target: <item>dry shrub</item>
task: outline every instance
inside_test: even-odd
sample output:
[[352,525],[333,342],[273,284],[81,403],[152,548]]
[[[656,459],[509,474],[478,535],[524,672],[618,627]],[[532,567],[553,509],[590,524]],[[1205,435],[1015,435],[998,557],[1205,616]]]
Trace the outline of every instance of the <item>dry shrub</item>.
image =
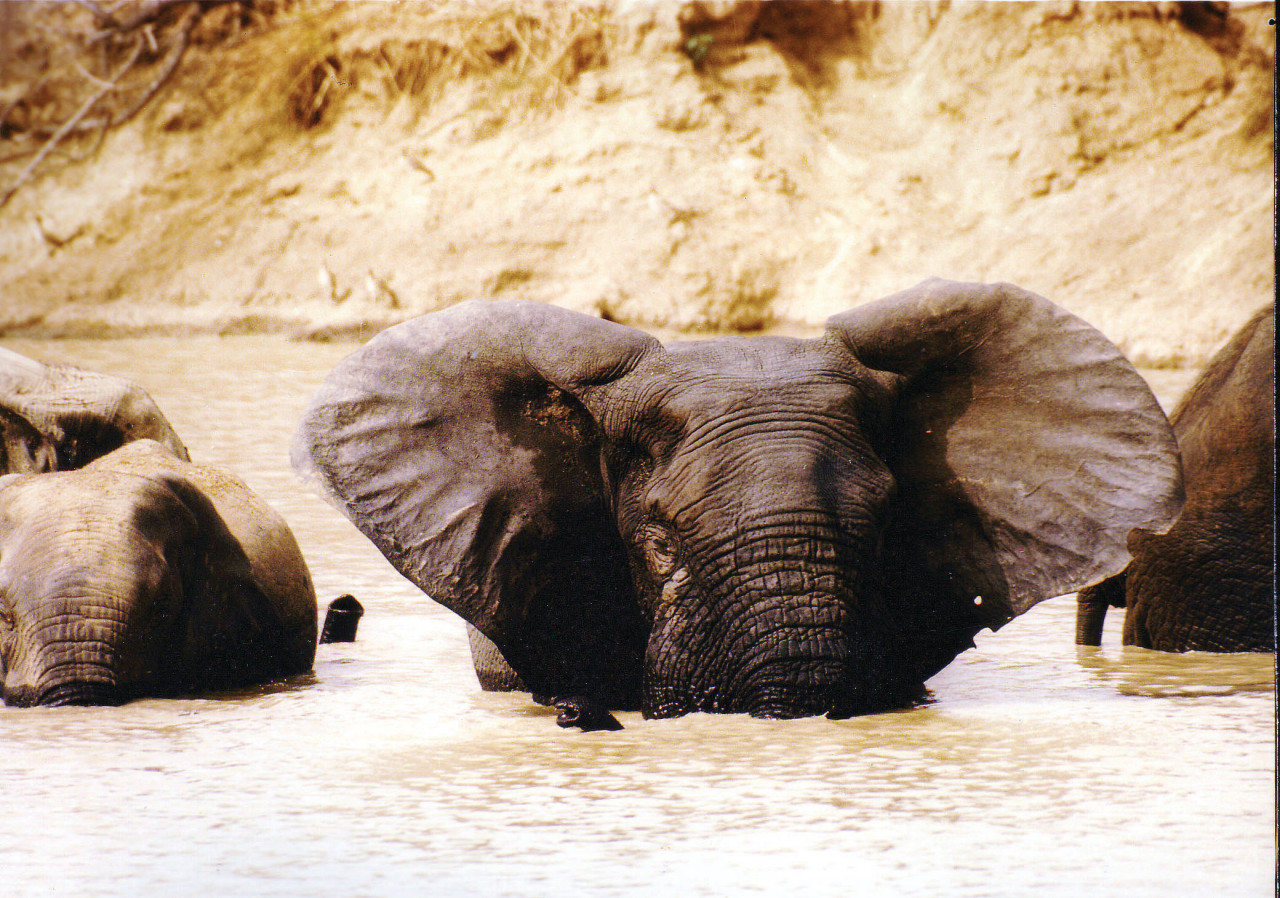
[[[556,2],[376,4],[323,2],[318,0],[153,0],[8,3],[0,0],[0,162],[18,163],[0,183],[0,206],[40,167],[57,158],[82,159],[96,148],[105,134],[150,106],[162,90],[181,83],[177,98],[163,105],[161,128],[166,131],[190,130],[237,105],[247,110],[226,123],[240,129],[265,112],[308,130],[329,121],[351,90],[381,94],[389,103],[409,99],[423,110],[438,98],[446,85],[468,79],[490,79],[501,88],[502,103],[529,109],[554,103],[582,71],[605,62],[608,44],[604,13],[597,7]],[[276,52],[253,52],[248,46],[250,37],[264,37]]]
[[212,48],[232,41],[278,12],[284,4],[270,0],[227,0],[201,3],[172,0],[144,0],[111,4],[40,2],[0,3],[0,139],[18,141],[47,138],[65,125],[92,98],[97,97],[74,126],[74,134],[80,135],[123,123],[145,105],[165,83],[181,57],[190,47]]
[[351,7],[335,5],[323,21],[315,20],[310,50],[296,61],[286,93],[288,114],[296,124],[309,129],[327,120],[345,91],[379,92],[391,103],[408,98],[424,110],[437,100],[446,86],[470,79],[490,79],[511,105],[532,108],[555,104],[582,72],[606,63],[609,39],[605,13],[597,7],[559,2],[514,2],[499,4],[448,3],[437,6],[393,6],[372,17],[364,7],[347,28],[344,21]]
[[108,4],[82,0],[76,3],[0,3],[0,162],[26,162],[0,195],[2,207],[45,161],[58,156],[80,159],[97,148],[107,132],[131,120],[168,87],[192,47],[208,48],[229,43],[283,5],[273,0],[124,0]]

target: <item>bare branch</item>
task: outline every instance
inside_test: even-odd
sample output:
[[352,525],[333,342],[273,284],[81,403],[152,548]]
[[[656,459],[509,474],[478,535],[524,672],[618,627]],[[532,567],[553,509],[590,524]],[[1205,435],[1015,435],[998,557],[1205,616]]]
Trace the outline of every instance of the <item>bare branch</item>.
[[93,16],[99,27],[110,28],[118,28],[119,24],[110,13],[102,9],[97,3],[90,0],[72,0],[75,4],[88,10]]
[[[94,32],[64,33],[63,46],[76,48],[60,63],[64,72],[76,71],[89,95],[65,120],[45,122],[22,121],[20,127],[9,121],[15,110],[40,87],[30,88],[0,108],[0,129],[10,132],[11,147],[30,140],[32,145],[0,159],[0,164],[32,157],[8,189],[0,193],[0,208],[5,207],[15,194],[53,154],[65,155],[64,145],[74,138],[91,137],[93,146],[86,150],[80,142],[74,148],[85,151],[73,160],[93,154],[101,145],[107,132],[130,121],[148,105],[172,79],[192,43],[195,28],[211,8],[247,0],[144,0],[134,3],[73,0],[92,15]],[[117,66],[107,61],[127,52],[127,59]],[[101,55],[101,68],[88,62],[92,53]],[[43,22],[35,21],[29,27],[48,30]],[[101,77],[94,70],[111,72]],[[326,79],[337,77],[331,71]]]
[[145,0],[130,8],[130,15],[116,19],[115,27],[109,27],[89,36],[85,45],[90,45],[113,35],[130,32],[155,21],[168,9],[191,2],[191,0]]
[[108,81],[98,77],[89,71],[76,60],[72,59],[71,64],[85,79],[99,86],[114,86]]
[[193,2],[179,22],[176,35],[156,76],[138,99],[122,113],[105,119],[84,123],[77,128],[77,133],[83,133],[99,127],[116,127],[130,120],[141,111],[175,72],[190,44],[190,37],[199,18],[200,6]]
[[140,38],[135,43],[133,51],[108,84],[97,91],[51,136],[35,157],[24,169],[15,182],[0,198],[0,208],[4,207],[21,186],[29,179],[39,165],[76,126],[101,99],[115,89],[116,83],[132,66],[141,53],[143,42]]

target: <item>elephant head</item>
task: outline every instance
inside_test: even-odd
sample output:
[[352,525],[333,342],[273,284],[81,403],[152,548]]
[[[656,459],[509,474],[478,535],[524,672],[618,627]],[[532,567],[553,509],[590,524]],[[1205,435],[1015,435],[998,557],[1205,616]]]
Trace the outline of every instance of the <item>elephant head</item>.
[[[70,470],[79,468],[132,440],[151,439],[164,444],[178,459],[189,460],[187,450],[153,399],[135,382],[67,365],[47,365],[0,347],[0,433],[5,445],[0,450],[0,473],[34,470]],[[6,418],[26,425],[8,424]],[[32,458],[32,464],[24,464],[24,458]]]
[[1112,344],[1082,321],[1017,287],[934,281],[831,318],[821,338],[737,337],[666,344],[628,327],[534,303],[466,303],[392,327],[338,365],[312,401],[296,434],[292,462],[371,539],[401,573],[485,634],[535,695],[589,695],[615,708],[639,707],[655,718],[705,710],[775,717],[863,713],[906,703],[984,627],[995,629],[1043,599],[1068,592],[1123,568],[1129,531],[1167,528],[1182,501],[1179,465],[1169,426],[1145,383]]
[[[137,441],[77,471],[5,476],[0,481],[0,661],[4,702],[15,705],[118,704],[140,696],[170,695],[245,685],[310,669],[315,648],[316,609],[309,575],[287,529],[265,541],[237,526],[236,518],[253,518],[256,530],[276,529],[274,513],[229,476],[182,462],[153,441]],[[244,511],[223,516],[218,507]]]

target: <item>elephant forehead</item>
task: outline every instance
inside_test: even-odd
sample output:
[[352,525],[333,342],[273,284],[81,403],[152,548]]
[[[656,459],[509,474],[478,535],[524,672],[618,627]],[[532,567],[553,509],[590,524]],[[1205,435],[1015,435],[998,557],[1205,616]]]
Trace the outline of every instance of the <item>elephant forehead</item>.
[[847,355],[832,355],[820,341],[765,337],[675,342],[627,377],[623,388],[631,394],[620,406],[637,419],[626,423],[646,430],[656,421],[662,423],[654,430],[684,430],[748,419],[767,420],[772,427],[784,428],[791,424],[804,426],[823,419],[846,418],[852,421],[880,400],[885,392],[873,374]]
[[7,528],[36,531],[45,539],[56,540],[66,536],[81,538],[96,533],[115,539],[120,531],[139,526],[139,515],[160,512],[176,503],[175,497],[161,485],[146,477],[109,471],[79,470],[32,475],[14,483],[3,491],[3,515]]
[[[0,571],[6,589],[16,590],[16,595],[34,597],[73,590],[76,585],[111,584],[125,575],[123,565],[132,571],[136,563],[149,563],[147,553],[128,552],[125,547],[142,548],[135,535],[138,498],[108,487],[107,478],[75,472],[38,475],[23,485],[23,490],[6,490],[3,498],[2,535]],[[56,564],[35,564],[32,559],[55,558]]]
[[757,378],[766,375],[787,376],[789,372],[815,368],[832,367],[830,360],[816,351],[818,341],[781,337],[723,337],[718,339],[673,342],[665,345],[665,356],[671,363],[674,370],[690,373],[717,374],[724,377]]

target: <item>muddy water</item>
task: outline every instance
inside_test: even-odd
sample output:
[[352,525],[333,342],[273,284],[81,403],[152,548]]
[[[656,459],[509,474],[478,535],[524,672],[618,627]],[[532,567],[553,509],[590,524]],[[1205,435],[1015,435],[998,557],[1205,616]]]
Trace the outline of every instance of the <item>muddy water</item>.
[[[321,647],[314,674],[281,687],[199,700],[142,701],[111,709],[0,709],[0,878],[6,895],[172,896],[631,895],[845,894],[878,895],[1271,895],[1274,871],[1274,684],[1272,656],[1165,655],[1120,647],[1114,621],[1100,650],[1075,649],[1071,599],[1046,602],[963,656],[930,682],[932,703],[912,710],[845,721],[774,722],[702,715],[653,723],[625,714],[621,733],[572,734],[523,696],[482,694],[471,673],[462,624],[399,577],[348,523],[295,482],[286,462],[289,436],[299,411],[326,372],[350,347],[292,345],[266,338],[48,343],[5,341],[15,351],[135,377],[151,390],[197,458],[238,471],[287,516],[309,560],[322,603],[350,591],[367,606],[357,643]],[[1164,400],[1186,387],[1186,373],[1165,373],[1152,380]]]

